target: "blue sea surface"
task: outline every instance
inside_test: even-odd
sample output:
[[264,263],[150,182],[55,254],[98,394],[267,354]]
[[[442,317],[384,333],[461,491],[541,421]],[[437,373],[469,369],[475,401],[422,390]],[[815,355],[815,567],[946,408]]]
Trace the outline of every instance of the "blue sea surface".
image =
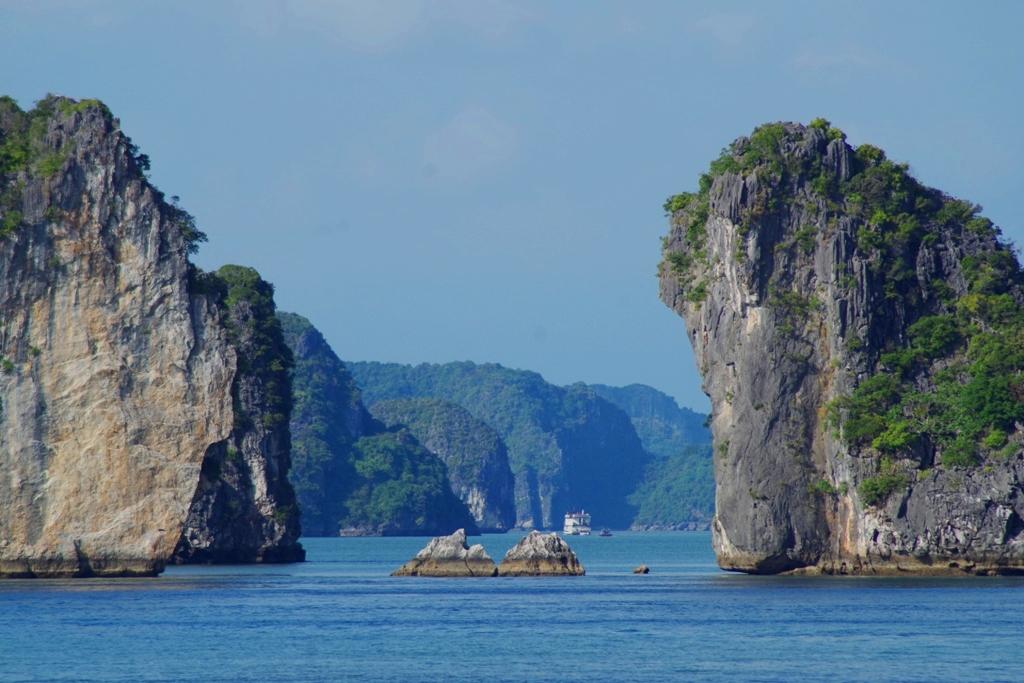
[[[307,538],[308,562],[294,565],[173,567],[154,579],[0,580],[0,681],[47,680],[179,681],[806,681],[1019,681],[1024,679],[1023,578],[911,579],[756,577],[718,571],[707,533],[620,533],[606,539],[595,536],[569,539],[588,570],[586,577],[458,579],[392,578],[387,575],[425,544],[424,538]],[[476,537],[497,560],[517,540],[518,534]],[[641,562],[652,566],[651,575],[635,576],[630,569]]]

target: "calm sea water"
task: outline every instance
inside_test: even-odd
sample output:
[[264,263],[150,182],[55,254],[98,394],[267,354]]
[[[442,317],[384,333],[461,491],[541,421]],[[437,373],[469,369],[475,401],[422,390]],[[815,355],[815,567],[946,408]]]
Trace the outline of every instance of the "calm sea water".
[[[290,566],[178,567],[155,579],[0,582],[0,680],[417,681],[569,681],[1024,680],[1024,579],[899,579],[752,577],[717,571],[707,533],[618,533],[612,538],[589,537],[570,540],[588,570],[583,578],[424,579],[387,577],[426,542],[419,538],[305,539],[309,562]],[[519,535],[476,538],[498,559]],[[641,561],[653,567],[650,576],[633,576],[630,569]]]

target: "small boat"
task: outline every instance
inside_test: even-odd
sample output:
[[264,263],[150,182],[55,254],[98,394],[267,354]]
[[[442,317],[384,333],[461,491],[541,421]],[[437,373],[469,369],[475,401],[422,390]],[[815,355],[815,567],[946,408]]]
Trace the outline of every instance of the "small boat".
[[604,527],[599,534],[600,537],[610,537],[614,534],[608,529]]

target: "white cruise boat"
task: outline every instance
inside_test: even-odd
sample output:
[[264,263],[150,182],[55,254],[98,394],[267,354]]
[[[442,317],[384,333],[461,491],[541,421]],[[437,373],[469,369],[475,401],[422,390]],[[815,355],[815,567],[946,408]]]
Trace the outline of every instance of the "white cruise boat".
[[564,518],[563,533],[566,535],[577,535],[586,536],[591,534],[591,515],[582,510],[575,512],[566,513]]

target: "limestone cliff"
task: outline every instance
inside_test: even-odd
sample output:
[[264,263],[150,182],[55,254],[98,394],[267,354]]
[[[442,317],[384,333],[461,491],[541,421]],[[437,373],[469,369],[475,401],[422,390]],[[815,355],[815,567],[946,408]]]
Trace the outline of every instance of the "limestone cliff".
[[195,289],[188,255],[202,237],[188,214],[167,201],[145,178],[149,162],[120,131],[118,123],[100,102],[48,97],[27,113],[8,98],[0,98],[0,450],[0,576],[66,576],[147,574],[159,571],[178,545],[207,454],[223,446],[235,428],[231,388],[240,369],[217,303]]
[[457,405],[437,399],[421,398],[378,402],[370,407],[371,413],[389,427],[407,427],[428,450],[438,456],[447,465],[449,481],[453,492],[467,505],[481,531],[499,532],[509,530],[515,523],[514,478],[509,467],[507,450],[500,436],[488,425]]
[[497,570],[498,576],[585,576],[585,569],[569,546],[557,533],[543,534],[535,530],[520,539],[518,543],[507,551]]
[[299,534],[299,511],[289,477],[291,442],[289,424],[292,403],[290,376],[293,356],[284,341],[281,326],[275,314],[273,287],[250,268],[226,265],[214,273],[196,274],[197,287],[218,302],[230,342],[239,362],[231,389],[234,423],[230,438],[210,449],[204,461],[200,481],[174,558],[178,562],[289,562],[304,560],[304,552],[297,542]]
[[660,271],[662,300],[683,316],[712,408],[716,480],[715,550],[721,567],[749,572],[816,571],[843,573],[1010,573],[1024,570],[1021,422],[1024,418],[1024,321],[1020,271],[1014,255],[977,207],[922,185],[870,144],[851,149],[841,132],[820,118],[809,125],[769,124],[734,142],[700,179],[699,191],[671,197],[665,207],[672,219]]

